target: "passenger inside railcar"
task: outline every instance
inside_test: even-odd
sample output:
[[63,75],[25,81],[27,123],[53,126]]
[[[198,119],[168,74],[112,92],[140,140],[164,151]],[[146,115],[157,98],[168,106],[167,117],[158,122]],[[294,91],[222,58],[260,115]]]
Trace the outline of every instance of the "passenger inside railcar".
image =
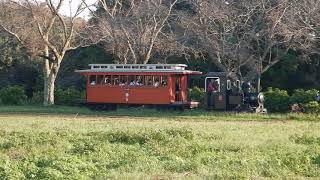
[[111,77],[110,76],[106,76],[104,82],[105,85],[111,85]]
[[120,82],[119,85],[120,86],[125,86],[126,84],[126,82],[124,80]]
[[96,85],[96,75],[91,75],[90,78],[90,85]]
[[158,79],[156,79],[154,83],[154,87],[159,87],[160,84]]
[[97,75],[96,84],[98,85],[102,85],[102,84],[104,80],[104,76],[102,75]]
[[129,85],[132,86],[136,85],[135,84],[135,81],[133,80],[131,80]]
[[136,86],[137,85],[138,86],[142,86],[143,85],[142,81],[143,77],[141,76],[137,76]]

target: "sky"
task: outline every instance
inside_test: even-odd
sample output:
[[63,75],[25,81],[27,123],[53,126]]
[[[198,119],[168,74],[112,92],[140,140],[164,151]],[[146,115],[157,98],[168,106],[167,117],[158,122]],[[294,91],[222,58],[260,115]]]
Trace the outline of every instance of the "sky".
[[[81,5],[82,0],[65,0],[63,6],[61,8],[60,13],[64,14],[62,15],[70,16],[70,2],[71,4],[71,10],[73,15],[74,15],[79,5],[80,3]],[[89,16],[90,12],[87,8],[86,10],[82,12],[79,16],[85,19],[89,19]],[[96,0],[85,0],[85,1],[89,6],[94,4],[98,1]],[[52,0],[55,2],[57,2],[57,0]],[[92,10],[92,7],[91,8]]]

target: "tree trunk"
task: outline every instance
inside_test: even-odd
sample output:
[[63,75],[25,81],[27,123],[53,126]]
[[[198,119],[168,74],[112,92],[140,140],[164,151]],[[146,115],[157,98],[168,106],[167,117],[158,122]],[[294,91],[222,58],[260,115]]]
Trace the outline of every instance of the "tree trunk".
[[[44,95],[43,104],[45,106],[49,106],[53,104],[49,104],[49,89],[48,84],[49,80],[50,68],[49,61],[48,59],[44,59],[43,67],[43,71],[44,85],[43,83],[44,87],[43,94]],[[44,50],[44,55],[48,57],[49,57],[49,49],[47,45]]]
[[[55,101],[54,102],[55,81],[57,76],[61,61],[58,59],[57,58],[55,62],[49,62],[49,60],[45,59],[44,62],[43,66],[44,84],[44,89],[43,93],[44,93],[43,105],[45,106],[49,106],[54,105]],[[49,52],[47,48],[45,51],[46,56],[49,57]]]
[[261,74],[259,74],[257,80],[257,92],[260,93],[261,89]]
[[54,69],[50,69],[50,71],[51,71],[47,77],[44,77],[44,100],[43,105],[45,106],[49,106],[54,105],[55,101],[54,100],[55,82],[57,75],[57,71]]

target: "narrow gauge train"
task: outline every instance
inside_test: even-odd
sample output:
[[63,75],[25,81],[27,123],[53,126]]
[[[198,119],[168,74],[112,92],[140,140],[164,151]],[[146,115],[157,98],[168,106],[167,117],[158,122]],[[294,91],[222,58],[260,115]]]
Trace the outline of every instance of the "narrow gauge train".
[[[187,84],[189,75],[201,75],[202,73],[198,71],[194,71],[186,70],[187,65],[183,64],[148,64],[144,65],[140,64],[90,64],[90,69],[82,70],[76,70],[76,72],[84,75],[87,81],[86,86],[86,100],[85,105],[93,109],[106,110],[112,110],[116,109],[117,105],[155,105],[158,107],[177,107],[180,109],[197,107],[200,103],[192,101],[188,101],[188,86]],[[263,95],[260,93],[251,93],[249,89],[245,85],[234,73],[216,72],[210,72],[204,76],[204,84],[206,93],[205,102],[208,110],[229,110],[250,111],[263,112]],[[208,85],[214,83],[214,90],[208,89]]]
[[106,109],[116,109],[117,105],[121,104],[130,105],[157,105],[157,107],[161,107],[168,106],[181,108],[197,106],[198,103],[188,101],[187,94],[188,89],[187,84],[189,75],[200,75],[203,73],[196,71],[185,70],[187,66],[183,64],[145,64],[147,65],[139,64],[90,64],[90,69],[82,70],[76,70],[76,72],[85,75],[87,80],[86,87],[86,105],[91,108],[103,110]]

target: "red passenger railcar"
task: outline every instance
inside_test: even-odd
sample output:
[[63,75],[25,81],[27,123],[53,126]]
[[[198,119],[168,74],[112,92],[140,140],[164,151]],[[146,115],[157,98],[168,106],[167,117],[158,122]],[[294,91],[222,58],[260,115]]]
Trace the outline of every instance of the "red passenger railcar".
[[161,105],[188,106],[192,106],[192,102],[188,102],[187,95],[187,89],[188,75],[198,75],[202,72],[194,71],[190,71],[185,69],[187,66],[183,64],[148,64],[144,65],[138,64],[90,64],[90,69],[82,70],[76,70],[76,72],[85,75],[87,80],[86,89],[86,103],[89,104],[107,108],[118,104]]

